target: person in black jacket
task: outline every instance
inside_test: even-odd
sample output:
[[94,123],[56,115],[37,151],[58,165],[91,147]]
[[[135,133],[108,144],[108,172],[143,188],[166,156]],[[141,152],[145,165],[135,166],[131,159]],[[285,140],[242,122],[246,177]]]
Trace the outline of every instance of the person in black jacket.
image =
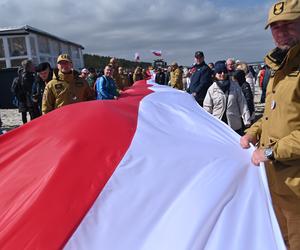
[[250,113],[251,118],[254,112],[255,112],[255,108],[253,100],[253,93],[252,93],[250,85],[246,80],[245,72],[242,70],[236,70],[233,74],[233,81],[234,79],[238,83],[241,88],[246,100],[248,108],[250,112]]
[[191,83],[188,89],[188,92],[194,96],[199,105],[203,107],[203,102],[206,95],[208,89],[211,85],[213,81],[212,80],[212,72],[211,70],[205,62],[204,59],[204,55],[202,51],[197,51],[195,54],[195,60],[196,62],[192,69]]
[[155,76],[155,82],[161,85],[165,85],[166,77],[165,73],[163,72],[162,68],[158,68],[157,71],[156,75]]
[[18,73],[18,77],[15,78],[12,84],[11,90],[17,99],[18,103],[17,103],[19,111],[22,115],[22,118],[23,124],[27,123],[27,112],[29,112],[31,120],[34,118],[34,112],[32,98],[32,88],[35,77],[35,73],[34,72],[35,70],[31,60],[23,60],[21,63],[22,66],[19,68]]
[[48,62],[44,62],[39,64],[36,68],[37,76],[33,85],[32,90],[32,97],[34,108],[34,118],[38,117],[42,115],[42,99],[44,91],[46,85],[52,78],[53,72],[51,67],[49,63]]

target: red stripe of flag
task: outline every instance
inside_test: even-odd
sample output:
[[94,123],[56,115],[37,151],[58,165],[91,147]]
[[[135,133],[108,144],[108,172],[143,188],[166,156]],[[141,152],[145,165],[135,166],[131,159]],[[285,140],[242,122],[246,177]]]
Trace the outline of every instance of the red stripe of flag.
[[136,129],[139,104],[142,98],[153,91],[146,89],[146,81],[140,81],[124,93],[118,101],[92,101],[67,106],[52,112],[0,137],[0,227],[0,243],[1,249],[55,249],[62,248],[79,224],[97,197],[128,149]]

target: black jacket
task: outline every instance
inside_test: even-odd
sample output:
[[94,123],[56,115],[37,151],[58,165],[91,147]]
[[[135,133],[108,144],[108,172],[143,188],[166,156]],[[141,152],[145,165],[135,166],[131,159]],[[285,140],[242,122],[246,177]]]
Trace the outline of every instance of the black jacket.
[[211,70],[205,62],[202,63],[193,67],[195,67],[195,71],[193,74],[192,73],[190,86],[188,90],[189,93],[196,93],[196,99],[204,99],[208,89],[211,85],[213,81],[212,76],[212,72]]
[[161,73],[157,73],[155,77],[155,82],[161,85],[165,85],[166,77],[165,73],[163,72],[159,72]]
[[30,72],[26,72],[22,69],[19,69],[18,73],[18,77],[16,77],[13,81],[11,89],[12,92],[16,97],[18,101],[18,107],[20,112],[24,112],[29,111],[33,108],[33,105],[31,97],[32,93],[32,87],[34,80],[35,76],[34,73]]
[[253,98],[253,94],[251,90],[250,84],[248,82],[244,82],[241,86],[242,91],[246,100],[248,108],[250,112],[250,115],[252,115],[255,110],[255,108]]

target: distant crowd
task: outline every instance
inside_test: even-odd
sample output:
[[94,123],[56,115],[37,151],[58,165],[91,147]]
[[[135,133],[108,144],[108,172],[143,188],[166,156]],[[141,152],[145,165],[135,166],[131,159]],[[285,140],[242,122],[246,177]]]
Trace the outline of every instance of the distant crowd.
[[243,135],[243,130],[251,125],[255,118],[254,95],[256,86],[260,85],[263,91],[261,102],[264,102],[265,91],[268,75],[265,68],[257,68],[256,71],[245,63],[232,59],[206,64],[203,51],[196,51],[194,57],[194,62],[189,68],[180,66],[175,62],[165,67],[150,67],[146,69],[139,67],[132,69],[119,68],[117,58],[112,58],[107,66],[102,70],[91,68],[84,68],[79,72],[73,69],[72,60],[68,54],[63,54],[57,57],[57,68],[52,69],[48,62],[43,62],[35,67],[31,60],[23,60],[18,71],[18,76],[12,81],[11,90],[14,96],[13,102],[21,114],[23,124],[27,123],[27,112],[31,120],[60,107],[78,102],[93,100],[99,100],[118,99],[121,92],[128,88],[136,81],[149,78],[154,74],[156,83],[189,92],[203,108],[226,123],[239,134]]

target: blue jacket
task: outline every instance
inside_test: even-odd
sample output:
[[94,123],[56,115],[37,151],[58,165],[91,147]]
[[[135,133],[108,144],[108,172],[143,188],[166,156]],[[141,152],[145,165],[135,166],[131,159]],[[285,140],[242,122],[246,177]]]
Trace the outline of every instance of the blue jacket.
[[109,77],[104,76],[100,76],[102,77],[97,78],[96,83],[96,99],[99,100],[103,100],[114,99],[114,96],[118,96],[116,85],[113,79]]

